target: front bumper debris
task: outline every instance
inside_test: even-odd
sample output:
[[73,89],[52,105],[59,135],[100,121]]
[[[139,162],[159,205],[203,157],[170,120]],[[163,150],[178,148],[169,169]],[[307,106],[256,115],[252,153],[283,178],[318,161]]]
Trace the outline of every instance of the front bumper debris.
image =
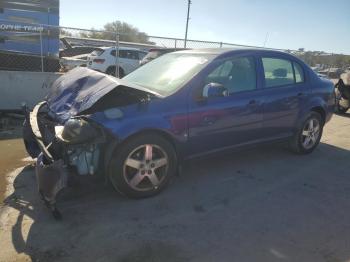
[[[56,196],[61,190],[67,186],[68,175],[68,171],[65,167],[63,159],[58,158],[57,154],[53,154],[53,145],[55,141],[49,143],[45,142],[41,133],[40,130],[38,118],[38,114],[41,108],[46,105],[46,102],[41,102],[34,107],[33,111],[26,115],[26,122],[32,132],[26,132],[26,137],[24,137],[25,143],[28,144],[28,141],[35,141],[37,146],[41,152],[37,157],[36,168],[36,174],[38,190],[41,197],[45,204],[52,212],[56,219],[60,219],[62,217],[56,207]],[[29,133],[31,136],[27,137]]]
[[46,206],[51,210],[53,214],[56,219],[60,219],[61,216],[56,206],[56,196],[61,190],[67,186],[68,175],[68,171],[64,166],[63,160],[59,160],[52,162],[47,161],[44,154],[41,153],[37,158],[36,167],[36,176],[39,193]]
[[50,144],[46,146],[44,143],[43,138],[40,131],[37,115],[41,108],[46,105],[46,102],[39,102],[34,108],[32,112],[30,112],[29,117],[29,122],[32,132],[37,143],[41,151],[47,159],[47,160],[52,162],[54,161],[53,157],[49,151]]

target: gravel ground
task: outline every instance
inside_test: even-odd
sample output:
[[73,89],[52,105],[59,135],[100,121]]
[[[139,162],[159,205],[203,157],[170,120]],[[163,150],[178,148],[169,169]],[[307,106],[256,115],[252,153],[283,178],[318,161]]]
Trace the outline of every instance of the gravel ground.
[[60,222],[54,220],[38,199],[34,171],[32,166],[20,168],[6,175],[9,183],[5,204],[0,211],[0,261],[192,261],[312,261],[350,261],[350,116],[335,116],[327,126],[321,144],[313,154],[305,156],[296,156],[280,146],[270,146],[237,153],[189,162],[180,177],[176,177],[171,185],[159,196],[142,200],[132,200],[121,197],[109,187],[93,181],[82,181],[78,187],[67,189],[59,199],[59,207],[64,217]]

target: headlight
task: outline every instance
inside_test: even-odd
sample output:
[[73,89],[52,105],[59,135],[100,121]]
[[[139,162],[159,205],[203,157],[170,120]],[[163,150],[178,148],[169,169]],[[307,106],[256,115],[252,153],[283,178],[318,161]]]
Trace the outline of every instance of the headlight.
[[86,142],[97,137],[99,134],[98,130],[87,121],[83,119],[79,118],[72,118],[67,121],[64,126],[56,126],[55,129],[56,137],[57,137],[64,142],[72,144],[77,144],[81,143]]

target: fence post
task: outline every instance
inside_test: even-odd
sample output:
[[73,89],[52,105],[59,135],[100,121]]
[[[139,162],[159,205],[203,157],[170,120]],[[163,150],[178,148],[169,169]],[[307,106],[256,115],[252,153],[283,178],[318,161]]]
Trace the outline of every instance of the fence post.
[[42,36],[42,32],[41,28],[39,32],[40,34],[40,48],[41,64],[41,72],[44,72],[44,68],[43,53],[43,47]]
[[223,43],[221,41],[220,44],[220,48],[222,48]]
[[118,65],[119,53],[119,37],[118,28],[117,26],[116,34],[116,38],[115,49],[116,53],[115,60],[115,75],[118,79],[119,77],[119,69]]
[[175,39],[175,48],[177,48],[177,39]]

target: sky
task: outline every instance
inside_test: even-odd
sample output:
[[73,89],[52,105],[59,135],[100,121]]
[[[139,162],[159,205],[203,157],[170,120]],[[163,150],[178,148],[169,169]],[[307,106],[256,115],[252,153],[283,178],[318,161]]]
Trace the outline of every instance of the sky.
[[[331,1],[313,0],[192,0],[188,33],[188,39],[224,42],[247,45],[263,46],[267,35],[266,47],[289,49],[305,48],[307,50],[321,51],[336,53],[350,54],[350,0],[335,0]],[[98,0],[60,0],[60,25],[69,27],[102,29],[105,23],[117,20],[129,23],[149,35],[180,38],[184,38],[187,12],[187,0]]]

